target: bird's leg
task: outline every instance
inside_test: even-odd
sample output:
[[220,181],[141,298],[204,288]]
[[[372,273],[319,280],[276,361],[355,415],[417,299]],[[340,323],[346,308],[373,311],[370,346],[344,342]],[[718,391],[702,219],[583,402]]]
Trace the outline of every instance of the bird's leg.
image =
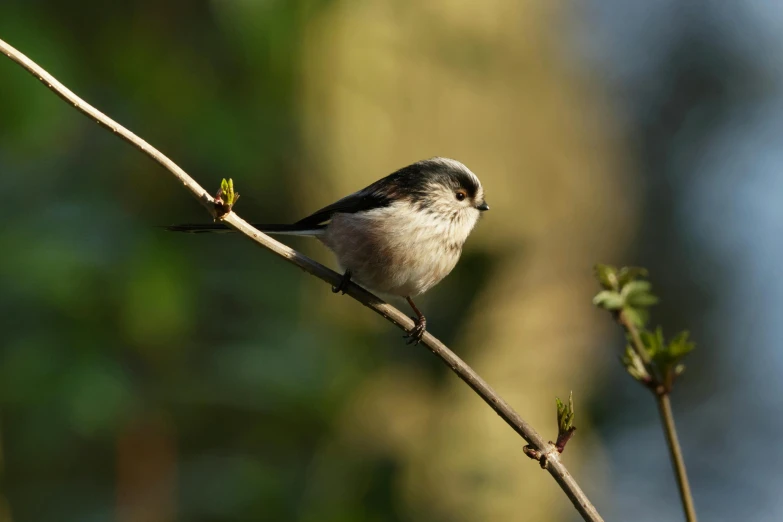
[[413,343],[418,344],[421,340],[426,330],[426,319],[416,306],[410,297],[405,298],[415,313],[417,317],[412,317],[415,323],[413,328],[404,337],[408,338],[407,344]]
[[344,273],[338,285],[332,287],[332,292],[335,293],[342,292],[342,294],[345,294],[345,290],[348,284],[351,280],[352,273],[350,269],[347,269]]

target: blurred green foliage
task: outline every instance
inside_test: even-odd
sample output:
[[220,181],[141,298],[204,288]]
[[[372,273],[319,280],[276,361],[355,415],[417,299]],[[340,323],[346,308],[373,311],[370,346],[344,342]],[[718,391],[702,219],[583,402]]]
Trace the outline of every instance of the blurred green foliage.
[[[319,458],[341,408],[370,369],[384,363],[403,344],[389,327],[380,333],[334,325],[306,303],[309,282],[301,272],[236,237],[169,236],[154,225],[207,220],[205,212],[153,161],[82,116],[9,61],[0,60],[0,178],[7,194],[25,194],[25,198],[9,198],[0,210],[4,225],[0,230],[0,427],[3,443],[2,492],[14,520],[280,520],[325,521],[402,520],[389,484],[396,465],[385,457],[358,456],[356,448],[335,448]],[[157,146],[208,187],[224,177],[242,180],[244,217],[260,220],[291,220],[301,216],[297,190],[310,177],[301,160],[296,88],[303,23],[323,6],[318,2],[155,2],[115,3],[6,0],[0,18],[0,35],[84,98]],[[446,288],[443,325],[459,319],[483,273],[480,260],[466,259],[475,280]],[[358,312],[358,304],[335,297],[328,303]],[[175,486],[154,480],[169,473],[176,475]]]

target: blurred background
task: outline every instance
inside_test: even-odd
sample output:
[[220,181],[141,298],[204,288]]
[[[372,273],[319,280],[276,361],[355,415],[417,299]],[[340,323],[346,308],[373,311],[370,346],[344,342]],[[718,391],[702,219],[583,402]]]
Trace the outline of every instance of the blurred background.
[[[413,161],[437,155],[459,158],[481,177],[492,209],[479,223],[455,272],[420,302],[431,328],[484,377],[547,438],[555,437],[554,397],[575,393],[578,430],[564,461],[607,520],[663,521],[683,519],[654,400],[616,362],[623,340],[608,316],[591,306],[595,262],[647,265],[662,302],[653,315],[669,334],[688,327],[698,345],[672,398],[698,512],[707,521],[783,520],[783,453],[775,447],[781,430],[783,204],[783,9],[778,1],[582,1],[292,0],[81,2],[5,0],[0,7],[0,37],[25,53],[80,95],[161,149],[210,190],[232,176],[242,196],[236,211],[258,221],[292,221]],[[552,479],[522,454],[522,440],[424,348],[405,346],[398,330],[345,296],[239,237],[170,235],[155,225],[207,221],[205,211],[157,164],[68,106],[4,57],[0,62],[0,178],[6,199],[0,214],[0,521],[282,521],[371,522],[573,521],[577,514]],[[289,244],[334,267],[328,252],[317,243],[294,239]]]

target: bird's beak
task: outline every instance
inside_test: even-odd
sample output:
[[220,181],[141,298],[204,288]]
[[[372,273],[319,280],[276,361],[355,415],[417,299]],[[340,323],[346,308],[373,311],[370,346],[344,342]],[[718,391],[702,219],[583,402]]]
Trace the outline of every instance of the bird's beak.
[[485,202],[482,202],[481,204],[476,207],[479,211],[486,211],[490,209],[489,205]]

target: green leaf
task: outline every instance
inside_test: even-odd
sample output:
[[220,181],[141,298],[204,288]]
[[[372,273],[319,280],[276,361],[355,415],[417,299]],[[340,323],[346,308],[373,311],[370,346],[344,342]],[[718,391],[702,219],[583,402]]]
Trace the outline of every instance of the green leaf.
[[568,404],[564,404],[560,399],[556,397],[557,413],[559,435],[571,431],[573,427],[573,422],[575,414],[573,400],[573,392],[570,392]]
[[593,303],[594,305],[607,310],[617,310],[622,308],[624,304],[624,298],[620,293],[608,290],[603,290],[597,294],[593,299]]
[[695,343],[688,340],[689,334],[688,330],[681,332],[671,340],[668,346],[668,351],[673,359],[680,359],[689,354],[695,347]]
[[645,328],[647,323],[649,319],[649,314],[646,309],[642,308],[636,308],[629,306],[623,306],[623,314],[625,314],[630,322],[636,327],[641,329]]
[[665,341],[662,329],[659,325],[654,331],[644,331],[640,332],[640,337],[646,351],[650,356],[652,358],[661,353],[665,353]]
[[646,268],[640,267],[623,267],[619,270],[618,277],[618,281],[620,286],[622,287],[635,280],[648,277],[648,272]]
[[595,276],[603,288],[607,290],[619,290],[620,286],[617,274],[617,268],[610,265],[596,264],[594,268]]
[[659,302],[658,297],[650,293],[639,292],[628,296],[626,302],[631,306],[637,308],[646,308],[654,305]]
[[239,194],[234,191],[233,179],[229,178],[227,181],[224,177],[221,182],[220,188],[216,196],[222,202],[223,210],[227,212],[230,211],[233,206],[239,198]]
[[671,391],[675,378],[684,372],[685,367],[680,361],[695,348],[695,344],[688,339],[689,334],[686,330],[677,335],[667,344],[664,339],[662,330],[659,326],[654,333],[647,333],[643,335],[643,341],[645,346],[649,346],[650,353],[653,365],[657,375],[661,376],[661,383],[667,391]]
[[657,303],[658,301],[657,297],[650,293],[651,285],[648,281],[640,280],[632,281],[623,286],[621,293],[625,299],[626,303],[631,306],[637,308],[650,306]]
[[638,354],[634,351],[630,345],[627,344],[624,355],[620,357],[621,362],[629,374],[638,381],[643,382],[649,382],[650,376],[643,362]]
[[648,293],[651,288],[650,282],[643,280],[639,280],[635,281],[632,281],[622,286],[621,294],[626,297],[636,294],[643,293]]

